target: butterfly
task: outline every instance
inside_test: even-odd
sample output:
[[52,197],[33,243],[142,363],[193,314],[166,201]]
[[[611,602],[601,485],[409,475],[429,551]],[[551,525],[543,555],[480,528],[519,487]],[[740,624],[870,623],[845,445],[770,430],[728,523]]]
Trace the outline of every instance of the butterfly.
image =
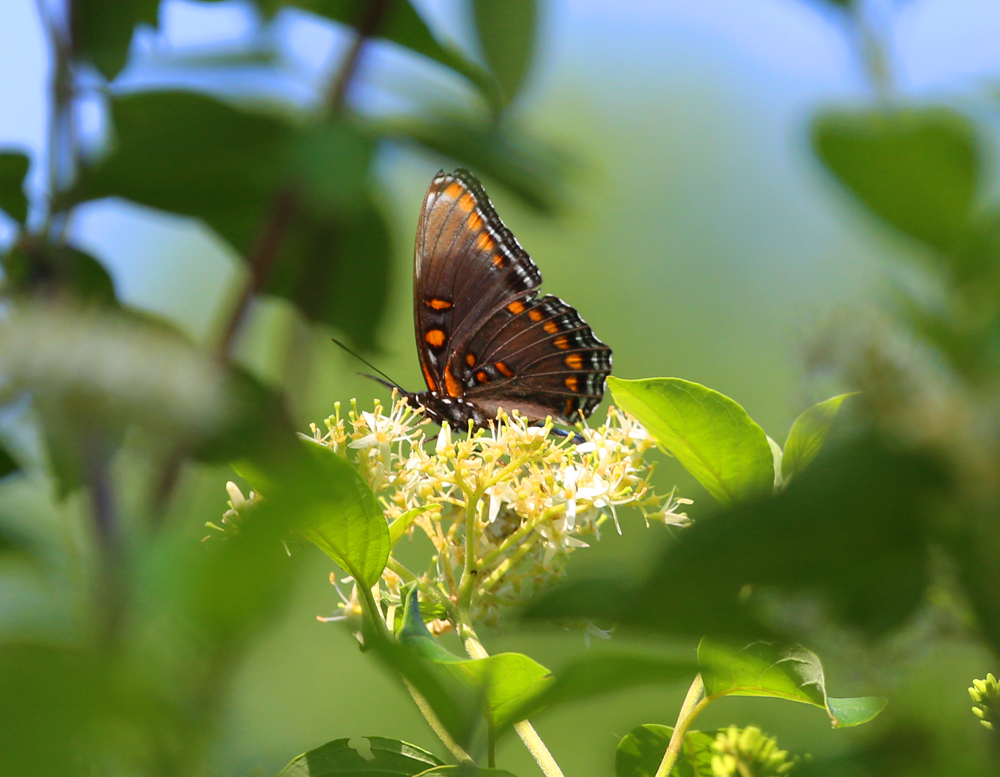
[[434,422],[450,424],[454,428],[486,428],[501,408],[508,414],[515,410],[529,422],[542,423],[546,417],[570,425],[588,417],[601,402],[612,366],[612,350],[599,340],[573,307],[551,294],[539,295],[542,276],[538,267],[499,218],[481,183],[466,169],[458,169],[452,174],[440,171],[429,186],[420,215],[416,237],[414,271],[414,313],[417,348],[427,390],[405,394],[410,405],[421,408]]

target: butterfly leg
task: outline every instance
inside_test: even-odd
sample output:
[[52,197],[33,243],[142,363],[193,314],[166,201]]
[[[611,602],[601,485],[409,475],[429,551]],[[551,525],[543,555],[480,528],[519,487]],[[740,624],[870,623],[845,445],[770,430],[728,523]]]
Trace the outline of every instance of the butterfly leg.
[[553,428],[549,431],[551,435],[559,437],[568,438],[572,436],[572,440],[573,444],[578,445],[587,441],[579,432],[572,432],[559,428]]

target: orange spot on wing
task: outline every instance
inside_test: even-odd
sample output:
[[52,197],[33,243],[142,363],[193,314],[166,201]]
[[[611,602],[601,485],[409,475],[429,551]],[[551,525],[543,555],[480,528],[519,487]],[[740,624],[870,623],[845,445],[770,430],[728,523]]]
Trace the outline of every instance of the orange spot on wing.
[[428,331],[425,335],[425,339],[427,343],[434,347],[441,347],[445,341],[445,332],[439,329],[434,329]]
[[481,383],[485,383],[489,381],[489,377],[486,372],[482,371],[478,371],[476,376],[477,381]]
[[507,377],[512,377],[514,372],[502,362],[499,361],[495,363],[496,369],[501,373]]
[[543,313],[539,309],[535,308],[529,311],[529,316],[533,322],[537,322],[543,319]]
[[468,226],[471,230],[475,231],[480,229],[483,223],[482,219],[477,212],[473,211],[469,216],[467,222]]
[[481,232],[476,239],[476,246],[481,250],[485,252],[490,252],[494,249],[495,244],[491,237],[485,232]]
[[567,418],[571,416],[575,409],[575,398],[568,398],[565,403],[564,414]]
[[493,264],[498,267],[503,267],[505,262],[503,255],[497,254],[492,257]]
[[543,329],[547,332],[551,334],[556,334],[559,330],[559,326],[555,322],[550,320],[543,324]]
[[582,356],[578,353],[569,354],[565,359],[565,364],[572,369],[581,369],[583,363]]
[[574,392],[578,391],[578,378],[575,376],[570,376],[564,379],[564,385],[569,389]]
[[457,181],[453,181],[445,190],[445,194],[453,198],[458,198],[462,192],[463,188],[461,184]]
[[468,366],[471,367],[475,366],[476,360],[476,356],[471,352],[467,352],[465,359]]
[[523,312],[525,308],[524,304],[520,301],[515,301],[508,304],[507,308],[512,314],[517,315]]
[[475,198],[470,193],[466,192],[458,201],[458,207],[467,212],[471,212],[475,207]]
[[425,365],[423,368],[423,372],[425,379],[426,384],[431,391],[436,391],[437,386],[435,381],[432,376],[428,368]]
[[445,310],[452,307],[452,303],[442,299],[436,299],[425,300],[426,305],[435,310]]
[[565,335],[560,335],[562,336],[557,337],[553,342],[556,347],[560,349],[568,349],[570,346],[568,339]]
[[449,366],[445,368],[445,374],[444,372],[446,390],[450,397],[459,397],[462,392],[461,387],[452,374]]

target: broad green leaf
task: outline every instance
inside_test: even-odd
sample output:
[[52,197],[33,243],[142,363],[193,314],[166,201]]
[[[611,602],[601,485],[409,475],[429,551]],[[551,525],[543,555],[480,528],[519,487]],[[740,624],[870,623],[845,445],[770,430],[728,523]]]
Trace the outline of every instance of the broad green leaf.
[[374,586],[379,580],[387,562],[390,547],[388,527],[384,515],[371,489],[348,462],[326,446],[304,439],[303,443],[315,465],[315,476],[322,479],[313,485],[311,499],[306,508],[307,514],[296,525],[297,531],[336,561],[361,585]]
[[452,765],[438,766],[421,773],[418,777],[516,777],[514,774],[505,770],[484,768],[469,764],[462,764],[458,765]]
[[72,5],[72,32],[76,51],[81,58],[90,61],[107,79],[112,80],[125,65],[134,29],[139,22],[156,26],[159,0],[76,0]]
[[77,303],[114,307],[118,305],[113,281],[107,271],[98,260],[78,249],[65,243],[56,245],[48,243],[39,238],[29,238],[25,237],[12,247],[10,251],[1,260],[6,280],[6,289],[12,296],[49,300],[67,298]]
[[854,394],[848,393],[833,397],[815,405],[804,412],[795,420],[787,438],[781,462],[781,474],[786,480],[799,473],[815,459],[831,429],[841,405],[845,399]]
[[905,623],[922,603],[928,580],[927,522],[935,516],[932,505],[948,494],[949,482],[939,465],[926,457],[901,453],[875,439],[861,439],[823,451],[811,465],[773,498],[723,510],[685,530],[683,542],[667,546],[639,584],[623,575],[581,580],[563,586],[542,597],[527,613],[528,618],[540,620],[607,618],[632,628],[669,634],[758,636],[774,633],[773,621],[762,622],[757,611],[758,591],[780,598],[783,593],[820,597],[833,617],[876,637]]
[[334,740],[298,756],[280,773],[279,777],[349,777],[353,775],[367,775],[371,777],[400,777],[417,774],[443,764],[436,756],[414,745],[398,740],[379,737],[360,737],[350,739],[346,738]]
[[412,586],[406,597],[402,628],[399,633],[399,642],[433,664],[439,672],[467,689],[470,697],[482,698],[490,712],[495,727],[499,730],[526,717],[525,711],[551,683],[549,671],[525,655],[514,653],[504,653],[482,659],[463,660],[448,652],[428,631],[417,606],[417,588]]
[[816,120],[813,130],[813,141],[817,154],[830,171],[871,210],[894,227],[942,252],[950,252],[969,223],[980,187],[980,154],[972,123],[960,114],[942,108],[891,110],[837,111],[824,113]]
[[774,482],[773,455],[764,432],[734,400],[699,384],[675,378],[659,378],[629,381],[609,377],[608,382],[617,404],[636,417],[663,448],[671,454],[723,505],[731,505],[771,493]]
[[358,193],[365,190],[374,148],[372,139],[361,134],[352,125],[342,121],[321,121],[305,126],[292,140],[289,152],[290,162],[289,174],[295,183],[296,192],[303,206],[316,218],[326,218],[333,214],[351,214],[358,202]]
[[800,645],[758,641],[739,647],[705,638],[700,643],[698,652],[707,699],[729,695],[774,697],[812,705],[824,709],[829,716],[834,727],[854,726],[871,720],[885,707],[886,699],[877,697],[865,697],[828,701],[823,669],[818,656]]
[[437,154],[445,156],[500,184],[527,206],[544,214],[551,214],[564,207],[568,198],[564,182],[566,172],[573,162],[562,153],[533,141],[530,136],[507,125],[458,115],[441,114],[426,118],[385,121],[372,125],[372,131],[381,136],[412,141]]
[[28,171],[30,162],[29,158],[25,153],[13,151],[0,152],[0,209],[23,225],[27,217],[28,202],[23,189],[23,183]]
[[434,505],[424,505],[407,511],[401,515],[389,525],[390,547],[394,547],[405,534],[407,530],[418,516],[434,508]]
[[537,12],[535,0],[473,0],[473,11],[480,44],[490,68],[499,83],[501,95],[505,105],[510,103],[518,93],[529,69],[535,47]]
[[535,689],[535,695],[526,701],[508,718],[511,723],[534,716],[541,712],[566,704],[625,690],[632,687],[649,684],[672,684],[682,681],[689,681],[699,671],[696,662],[655,656],[620,653],[600,653],[595,655],[586,655],[569,663],[556,672],[554,682]]
[[[615,777],[654,777],[663,758],[673,732],[673,727],[652,724],[636,727],[620,741],[616,754],[615,765]],[[712,746],[718,731],[689,731],[685,735],[678,760],[671,772],[672,777],[715,777],[711,765]]]
[[[496,109],[502,108],[498,86],[494,77],[454,48],[440,43],[408,0],[395,0],[384,5],[384,9],[374,29],[373,37],[388,40],[429,58],[459,73],[477,87],[488,102]],[[296,7],[356,28],[363,26],[368,5],[351,0],[258,0],[258,4],[265,13],[272,14],[283,7]]]

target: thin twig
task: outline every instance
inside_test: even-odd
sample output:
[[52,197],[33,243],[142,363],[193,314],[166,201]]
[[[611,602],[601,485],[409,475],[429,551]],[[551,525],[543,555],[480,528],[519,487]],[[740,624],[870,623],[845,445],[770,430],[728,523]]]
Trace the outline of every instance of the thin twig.
[[709,701],[703,698],[705,687],[700,672],[695,678],[690,687],[679,712],[677,721],[663,758],[656,772],[654,777],[668,777],[679,756],[685,736],[690,726]]

